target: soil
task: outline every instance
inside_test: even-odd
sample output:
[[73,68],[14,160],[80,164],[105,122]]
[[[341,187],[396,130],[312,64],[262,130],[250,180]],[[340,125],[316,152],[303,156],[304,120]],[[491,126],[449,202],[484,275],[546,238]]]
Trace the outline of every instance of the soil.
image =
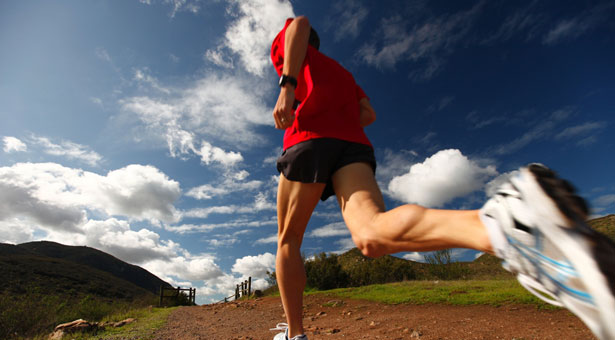
[[[310,340],[327,339],[415,339],[423,340],[438,339],[506,339],[510,340],[547,339],[596,339],[584,324],[576,316],[564,309],[538,309],[534,306],[522,305],[509,305],[497,307],[481,305],[469,306],[453,306],[432,304],[422,305],[401,304],[393,305],[357,300],[345,300],[332,296],[318,294],[306,296],[304,300],[304,326]],[[236,339],[249,340],[272,339],[277,332],[268,330],[285,321],[280,297],[265,297],[259,299],[219,304],[179,308],[170,315],[166,326],[156,332],[155,339],[162,340],[202,339],[213,340],[227,340]]]

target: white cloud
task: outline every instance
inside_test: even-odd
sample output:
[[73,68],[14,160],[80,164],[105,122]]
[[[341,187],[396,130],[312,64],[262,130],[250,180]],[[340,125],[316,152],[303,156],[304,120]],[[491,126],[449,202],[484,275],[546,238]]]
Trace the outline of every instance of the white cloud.
[[205,59],[210,61],[216,65],[221,67],[230,69],[234,68],[233,60],[230,58],[225,57],[224,53],[219,49],[217,50],[207,50],[204,56]]
[[[358,55],[366,64],[382,68],[394,68],[397,63],[406,60],[424,63],[411,74],[413,79],[431,79],[442,67],[443,60],[442,56],[448,54],[455,45],[464,41],[469,31],[481,10],[482,2],[479,2],[469,10],[439,17],[429,17],[420,23],[400,16],[384,19],[379,28],[375,30],[373,42],[367,43],[359,50]],[[412,26],[412,30],[407,30],[406,26]]]
[[462,154],[458,149],[441,150],[421,163],[414,164],[406,174],[393,178],[389,184],[388,188],[393,198],[410,203],[415,203],[428,207],[440,207],[455,198],[463,196],[482,188],[487,179],[498,174],[493,166],[482,167]]
[[[160,236],[156,233],[150,230],[143,228],[137,231],[131,229],[130,225],[127,221],[119,220],[114,218],[110,218],[106,220],[89,220],[82,228],[83,236],[76,237],[73,241],[76,244],[84,244],[109,253],[127,262],[140,264],[155,260],[166,261],[177,256],[181,249],[178,244],[170,240],[166,241],[160,240]],[[65,237],[61,234],[58,241],[66,243]],[[51,233],[48,237],[54,239],[54,233]]]
[[255,228],[265,226],[277,226],[277,219],[273,217],[269,219],[255,220],[253,218],[249,219],[243,218],[222,223],[202,224],[197,225],[193,224],[184,224],[176,226],[166,226],[164,229],[181,234],[201,232],[205,232],[217,229],[234,228]]
[[183,256],[177,256],[167,260],[156,260],[150,261],[144,264],[143,267],[155,274],[165,276],[174,276],[186,280],[194,281],[215,279],[224,275],[222,271],[212,258],[208,256],[201,257],[199,256],[191,257],[187,258]]
[[553,136],[553,132],[556,126],[561,122],[566,120],[573,112],[570,108],[566,108],[557,110],[552,113],[546,118],[543,117],[538,123],[532,125],[532,127],[524,134],[510,142],[494,147],[494,153],[497,155],[506,155],[517,151],[525,147],[529,144],[537,140],[538,140]]
[[215,206],[203,208],[197,208],[188,210],[183,212],[183,217],[198,218],[206,218],[211,214],[247,214],[265,211],[276,211],[276,205],[272,202],[268,201],[266,195],[262,193],[258,193],[254,198],[253,204],[250,204],[221,206]]
[[382,190],[386,191],[389,183],[393,178],[409,171],[410,168],[413,164],[415,159],[419,154],[412,150],[406,150],[394,151],[390,149],[385,149],[384,151],[383,160],[378,165],[376,176],[378,183]]
[[[283,28],[284,22],[287,18],[295,17],[291,3],[287,0],[276,1],[266,0],[227,0],[231,5],[228,11],[238,18],[227,28],[223,45],[213,52],[207,52],[216,58],[222,47],[229,49],[232,53],[237,54],[242,65],[248,72],[257,76],[263,76],[265,68],[271,67],[269,59],[271,43],[277,33]],[[218,59],[223,60],[224,58],[221,54]]]
[[[32,223],[26,222],[21,220],[17,218],[6,218],[0,222],[0,243],[18,244],[30,241],[33,239],[35,230]],[[1,185],[0,186],[0,190],[4,190]],[[2,197],[1,193],[0,197]]]
[[197,81],[192,87],[179,90],[169,89],[170,95],[160,98],[141,96],[126,98],[119,102],[125,111],[136,114],[153,138],[164,138],[172,156],[178,157],[192,153],[199,155],[204,163],[218,162],[225,165],[233,165],[243,159],[240,153],[227,151],[212,145],[211,140],[229,143],[237,147],[248,147],[264,141],[264,137],[256,132],[256,127],[271,123],[270,113],[263,100],[263,85],[256,82],[255,79],[232,76],[219,76],[210,74]]
[[599,130],[606,128],[607,124],[606,122],[589,122],[567,128],[560,132],[554,137],[558,140],[569,138],[573,138],[579,136],[586,136],[590,134],[594,133]]
[[321,237],[344,236],[349,236],[350,233],[344,222],[338,222],[330,224],[324,226],[313,230],[313,231],[308,234],[309,237]]
[[150,70],[147,68],[143,68],[134,70],[134,75],[133,79],[137,82],[148,86],[156,90],[166,94],[170,94],[171,90],[162,86],[156,78],[150,74]]
[[327,27],[333,27],[335,33],[334,37],[335,41],[354,39],[359,35],[362,23],[366,18],[369,13],[368,9],[358,1],[354,0],[347,0],[340,2],[336,2],[333,6],[333,12],[329,21],[327,22],[333,23]]
[[96,48],[95,53],[98,58],[106,62],[111,62],[112,60],[108,52],[105,48],[101,47],[97,47],[99,48]]
[[254,244],[264,244],[277,243],[278,239],[278,235],[277,234],[273,234],[269,236],[264,238],[261,238],[255,241]]
[[109,172],[105,177],[92,172],[69,168],[53,163],[19,163],[9,167],[0,167],[0,183],[3,187],[2,195],[6,196],[0,203],[0,210],[7,212],[0,215],[0,221],[12,217],[28,220],[53,229],[75,231],[85,223],[85,217],[88,212],[104,213],[108,216],[124,216],[136,220],[146,220],[153,223],[178,221],[179,215],[174,206],[174,202],[179,198],[181,191],[178,182],[171,180],[164,174],[152,166],[132,165]]
[[351,249],[355,248],[356,246],[352,238],[344,238],[333,242],[340,247],[339,248],[336,252],[335,250],[334,253],[340,254],[346,252]]
[[3,142],[4,144],[3,151],[7,153],[16,152],[23,152],[27,151],[27,145],[20,140],[18,138],[9,136],[5,136],[4,138],[3,136]]
[[36,144],[42,147],[44,152],[50,155],[65,157],[69,159],[75,159],[86,163],[91,166],[98,166],[101,161],[102,161],[103,157],[97,153],[89,149],[89,147],[68,141],[61,140],[59,144],[53,143],[49,138],[32,135],[31,138],[31,142]]
[[424,257],[424,253],[418,252],[414,252],[403,255],[402,258],[408,260],[418,262],[426,262]]
[[244,160],[241,153],[233,152],[227,152],[222,149],[218,147],[212,146],[210,143],[203,141],[200,150],[196,151],[197,154],[201,156],[201,160],[204,164],[208,165],[213,162],[217,162],[223,165],[228,166],[232,166]]
[[272,272],[275,268],[275,256],[269,252],[255,256],[246,256],[242,258],[236,260],[234,265],[232,267],[232,272],[238,273],[245,277],[266,277],[267,271]]
[[214,247],[218,247],[229,246],[233,245],[239,241],[238,239],[233,238],[221,239],[217,239],[214,238],[205,240],[210,246]]
[[568,40],[573,40],[590,31],[604,22],[611,20],[613,16],[612,14],[615,7],[615,3],[611,2],[605,2],[580,12],[574,17],[560,20],[544,36],[542,42],[546,45],[553,45]]

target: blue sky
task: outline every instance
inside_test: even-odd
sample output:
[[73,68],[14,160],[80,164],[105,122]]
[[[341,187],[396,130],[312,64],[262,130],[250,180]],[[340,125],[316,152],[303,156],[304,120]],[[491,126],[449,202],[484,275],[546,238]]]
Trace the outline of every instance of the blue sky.
[[[615,213],[615,170],[613,130],[615,105],[615,2],[395,1],[162,0],[66,1],[2,1],[0,9],[0,242],[16,243],[43,240],[94,247],[141,266],[173,284],[197,287],[199,304],[214,301],[232,293],[234,284],[252,275],[257,288],[265,287],[265,271],[274,269],[276,241],[275,195],[277,183],[274,158],[281,153],[282,132],[274,129],[271,114],[277,95],[277,77],[268,57],[270,44],[288,16],[307,15],[321,37],[321,50],[348,68],[370,98],[379,119],[365,130],[375,146],[378,163],[377,177],[389,208],[408,202],[439,208],[478,209],[494,186],[509,172],[529,162],[542,162],[572,181],[591,205],[593,217]],[[353,247],[334,198],[319,205],[308,227],[302,251],[308,256],[321,252],[341,252]],[[471,260],[477,255],[475,251],[455,250],[456,259]],[[403,253],[398,256],[421,261],[423,254]]]

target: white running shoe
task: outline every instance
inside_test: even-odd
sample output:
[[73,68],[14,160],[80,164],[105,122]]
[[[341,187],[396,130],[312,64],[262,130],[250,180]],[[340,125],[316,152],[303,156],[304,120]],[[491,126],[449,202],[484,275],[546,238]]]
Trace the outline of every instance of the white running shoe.
[[283,331],[274,336],[273,340],[308,340],[307,336],[304,334],[295,336],[295,337],[289,339],[288,334],[288,324],[284,323],[278,323],[275,328],[269,329],[272,331],[276,330]]
[[615,244],[605,236],[595,231],[584,222],[587,218],[588,210],[584,200],[575,194],[573,187],[567,182],[558,178],[554,172],[539,164],[532,164],[514,173],[511,177],[481,209],[481,218],[487,227],[496,255],[503,260],[503,267],[516,275],[519,282],[532,293],[546,302],[567,308],[575,314],[602,340],[615,340]]

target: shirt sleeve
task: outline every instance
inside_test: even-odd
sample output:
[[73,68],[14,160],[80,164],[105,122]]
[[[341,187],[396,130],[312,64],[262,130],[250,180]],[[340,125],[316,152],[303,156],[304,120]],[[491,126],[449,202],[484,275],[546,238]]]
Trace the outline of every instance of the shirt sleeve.
[[278,74],[281,75],[283,67],[284,61],[285,37],[285,33],[287,28],[294,19],[292,18],[288,18],[285,23],[285,25],[281,31],[277,35],[274,39],[272,44],[271,51],[271,59],[274,66]]

